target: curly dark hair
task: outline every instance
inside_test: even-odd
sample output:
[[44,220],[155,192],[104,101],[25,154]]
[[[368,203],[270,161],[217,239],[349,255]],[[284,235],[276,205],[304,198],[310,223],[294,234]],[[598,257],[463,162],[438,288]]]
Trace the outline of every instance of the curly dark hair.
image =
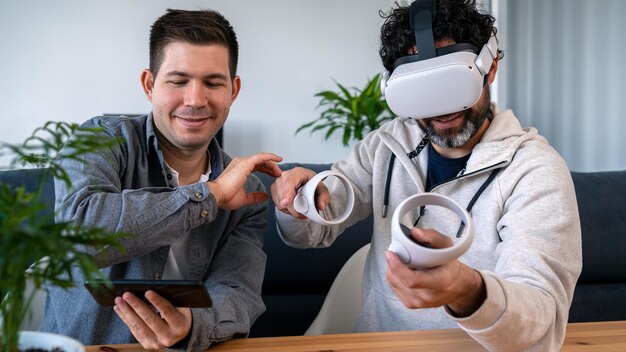
[[228,50],[229,54],[229,69],[232,79],[236,74],[238,59],[238,44],[236,35],[233,28],[225,17],[213,10],[203,10],[191,11],[175,9],[167,9],[167,12],[155,21],[151,28],[149,48],[150,52],[150,70],[156,77],[164,58],[165,47],[170,43],[176,41],[181,41],[196,44],[216,44],[225,46]]
[[[434,40],[451,39],[458,43],[470,43],[480,48],[489,40],[490,36],[496,34],[498,30],[494,26],[495,18],[488,14],[483,14],[476,9],[476,0],[438,0],[436,4],[433,26]],[[410,5],[405,3],[401,4],[395,3],[396,7],[387,12],[379,11],[380,16],[385,19],[381,29],[381,46],[379,52],[383,65],[387,71],[391,72],[394,68],[394,63],[399,57],[407,56],[415,45],[415,36],[410,24]],[[503,55],[502,51],[498,50],[500,59]]]

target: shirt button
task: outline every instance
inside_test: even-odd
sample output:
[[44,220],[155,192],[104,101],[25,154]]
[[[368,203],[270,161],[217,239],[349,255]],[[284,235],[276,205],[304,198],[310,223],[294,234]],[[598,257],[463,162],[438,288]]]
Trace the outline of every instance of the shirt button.
[[202,218],[204,218],[208,215],[208,211],[207,210],[203,210],[200,215],[201,215]]
[[195,195],[196,198],[198,199],[202,199],[202,194],[200,192],[196,192]]

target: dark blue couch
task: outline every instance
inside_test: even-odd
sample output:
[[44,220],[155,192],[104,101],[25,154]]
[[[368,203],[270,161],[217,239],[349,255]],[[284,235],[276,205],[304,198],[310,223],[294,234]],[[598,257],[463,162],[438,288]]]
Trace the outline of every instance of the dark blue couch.
[[[572,173],[576,190],[582,226],[583,252],[583,271],[577,285],[570,314],[570,322],[617,320],[626,320],[626,170],[616,172]],[[371,235],[371,219],[367,219],[348,229],[330,248],[301,250],[288,247],[280,239],[276,231],[274,214],[271,210],[267,215],[269,224],[265,239],[264,249],[268,257],[262,297],[268,309],[252,327],[251,336],[278,336],[303,334],[315,317],[332,282],[346,260],[359,248],[369,242]],[[0,171],[0,181],[15,185],[24,185],[32,191],[42,176],[42,170]],[[44,175],[43,200],[50,205],[49,212],[53,210],[54,188],[50,175]],[[330,164],[304,164],[317,172],[330,168]],[[264,175],[258,175],[268,189],[273,179]],[[294,167],[299,164],[284,164],[283,169]],[[555,212],[559,205],[555,203]]]

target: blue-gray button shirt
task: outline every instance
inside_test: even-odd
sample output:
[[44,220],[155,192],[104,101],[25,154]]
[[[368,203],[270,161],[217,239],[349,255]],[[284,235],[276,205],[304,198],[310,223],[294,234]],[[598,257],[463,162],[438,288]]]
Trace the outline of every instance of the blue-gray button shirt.
[[[90,127],[103,126],[105,135],[124,138],[119,146],[86,155],[86,164],[67,159],[61,164],[71,177],[72,186],[69,190],[61,180],[55,180],[57,221],[74,221],[99,227],[112,231],[130,233],[136,236],[121,240],[125,252],[111,248],[94,256],[103,273],[113,279],[159,279],[167,259],[170,243],[185,232],[189,234],[188,256],[189,266],[188,278],[202,280],[213,298],[214,306],[210,308],[192,308],[193,321],[191,334],[187,346],[187,350],[205,350],[211,343],[247,334],[252,324],[265,308],[260,295],[266,259],[262,246],[266,223],[265,215],[267,204],[263,203],[244,207],[233,212],[220,209],[205,182],[172,188],[168,186],[168,181],[153,125],[152,114],[138,117],[95,117],[83,124]],[[126,326],[117,316],[111,307],[98,305],[83,286],[84,279],[77,268],[74,272],[74,288],[66,290],[47,284],[48,293],[45,317],[40,330],[64,334],[75,338],[86,344],[132,343],[136,341]],[[211,179],[218,177],[230,160],[214,139],[209,146],[211,161]],[[256,176],[250,176],[244,186],[247,192],[265,190]]]

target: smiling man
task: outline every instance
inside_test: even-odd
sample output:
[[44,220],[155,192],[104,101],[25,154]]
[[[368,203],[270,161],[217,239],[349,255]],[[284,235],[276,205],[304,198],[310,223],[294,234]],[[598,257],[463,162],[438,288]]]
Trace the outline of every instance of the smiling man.
[[[287,244],[300,248],[328,246],[349,226],[371,215],[374,223],[370,253],[367,257],[363,279],[362,307],[355,331],[383,331],[461,328],[490,351],[558,351],[563,341],[575,284],[581,270],[581,230],[573,184],[568,168],[560,156],[534,128],[522,128],[512,111],[499,109],[490,99],[489,87],[494,82],[501,53],[488,45],[495,42],[494,17],[478,11],[474,0],[418,0],[409,6],[399,5],[384,15],[385,21],[382,27],[380,55],[385,69],[392,74],[387,82],[387,95],[394,70],[401,70],[397,77],[408,77],[407,71],[399,68],[402,64],[417,63],[414,67],[430,69],[418,83],[402,85],[400,103],[414,108],[413,113],[394,119],[371,133],[353,148],[347,159],[333,164],[332,169],[351,179],[355,192],[354,210],[346,222],[339,225],[324,226],[305,219],[292,207],[296,189],[315,175],[310,169],[296,168],[283,172],[271,188],[281,235]],[[445,195],[469,210],[473,219],[475,239],[468,251],[458,259],[432,268],[417,270],[405,265],[395,253],[388,251],[391,241],[391,214],[407,197],[427,192]],[[445,247],[442,233],[454,236],[459,226],[459,219],[433,206],[426,206],[409,214],[414,225],[410,235],[417,242],[435,248]],[[434,74],[446,65],[426,64],[420,54],[439,63],[452,61],[448,55],[463,52],[474,52],[471,64],[461,66],[466,73],[480,65],[484,70],[468,85],[463,85],[458,74]],[[318,189],[318,204],[331,218],[342,211],[341,184],[325,180],[325,186]],[[466,96],[478,97],[472,105],[457,104]],[[480,50],[489,50],[490,56],[484,61],[478,61]],[[442,87],[440,94],[433,97],[434,87]],[[459,91],[458,87],[465,87],[470,91]],[[431,31],[424,36],[424,27]],[[425,17],[423,8],[430,11]]]
[[152,104],[152,113],[137,117],[96,117],[86,122],[84,126],[101,127],[104,135],[122,138],[120,146],[86,155],[86,163],[67,160],[62,165],[71,177],[73,187],[69,188],[61,181],[55,180],[57,221],[73,221],[134,235],[122,241],[123,252],[113,248],[93,254],[104,275],[112,279],[186,279],[203,281],[215,304],[212,308],[177,308],[153,291],[145,292],[150,306],[129,292],[117,297],[113,307],[99,306],[82,286],[84,279],[78,270],[74,271],[75,288],[67,290],[49,284],[45,317],[41,329],[74,337],[86,344],[130,343],[137,341],[146,349],[179,348],[202,352],[214,342],[246,335],[254,321],[265,309],[260,295],[266,257],[262,249],[267,195],[260,181],[250,173],[260,171],[276,177],[281,173],[276,163],[282,158],[270,153],[259,153],[249,157],[232,159],[222,151],[214,137],[227,119],[229,111],[241,88],[241,78],[237,76],[238,46],[234,30],[225,18],[215,11],[169,10],[152,25],[150,37],[150,67],[141,73],[141,84],[148,99]]

